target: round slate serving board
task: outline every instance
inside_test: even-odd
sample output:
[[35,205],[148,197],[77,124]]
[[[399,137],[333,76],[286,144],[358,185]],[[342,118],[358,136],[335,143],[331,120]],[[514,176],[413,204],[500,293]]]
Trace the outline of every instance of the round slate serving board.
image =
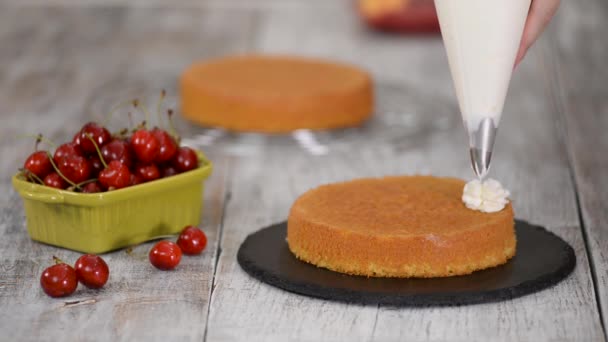
[[329,300],[354,303],[396,306],[438,306],[471,304],[493,302],[514,298],[542,290],[555,284],[567,277],[575,267],[576,260],[573,248],[560,238],[542,227],[536,226],[516,219],[516,231],[518,242],[516,256],[504,265],[474,273],[470,275],[444,278],[419,279],[393,278],[371,278],[341,274],[300,261],[289,250],[285,240],[287,223],[283,222],[260,230],[248,236],[239,249],[237,257],[239,264],[247,273],[261,281],[291,292]]

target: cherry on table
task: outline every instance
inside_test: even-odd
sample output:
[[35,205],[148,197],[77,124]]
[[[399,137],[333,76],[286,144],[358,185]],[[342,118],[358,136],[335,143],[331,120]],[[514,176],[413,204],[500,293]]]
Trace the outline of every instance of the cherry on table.
[[109,268],[105,261],[97,255],[88,254],[80,257],[75,264],[75,270],[78,280],[87,287],[93,289],[99,289],[105,285],[109,277]]
[[207,238],[204,232],[198,228],[193,226],[187,226],[180,234],[177,241],[177,244],[181,249],[184,254],[192,255],[196,255],[201,253],[205,249],[207,242]]
[[131,173],[128,167],[122,163],[118,161],[114,160],[109,163],[108,167],[101,171],[98,176],[98,180],[104,188],[111,190],[114,189],[118,189],[126,187],[130,185],[131,177]]
[[184,146],[179,148],[177,153],[173,161],[173,165],[175,166],[177,170],[181,172],[185,172],[194,169],[198,167],[198,158],[195,151],[188,147]]
[[149,131],[145,129],[138,129],[131,137],[130,142],[137,159],[144,163],[150,163],[154,161],[157,157],[160,151],[160,147],[159,142],[153,134]]
[[149,259],[153,266],[159,269],[164,270],[172,270],[179,264],[181,260],[182,252],[179,246],[173,242],[164,240],[159,242],[153,246],[149,253]]
[[36,151],[29,156],[24,163],[24,169],[25,169],[35,175],[40,179],[44,178],[53,171],[53,168],[47,151]]
[[68,183],[57,173],[53,172],[44,177],[43,181],[46,186],[52,187],[58,189],[65,189],[68,187]]
[[[94,122],[89,122],[82,127],[79,133],[75,138],[75,141],[80,147],[85,154],[92,154],[96,153],[96,149],[95,144],[100,148],[111,140],[111,135],[109,131],[104,127]],[[93,141],[88,138],[91,137]],[[93,140],[95,143],[94,145]]]
[[46,294],[52,297],[63,297],[72,294],[76,289],[78,284],[76,272],[72,267],[64,263],[60,263],[49,267],[44,270],[41,276],[40,281],[41,286]]

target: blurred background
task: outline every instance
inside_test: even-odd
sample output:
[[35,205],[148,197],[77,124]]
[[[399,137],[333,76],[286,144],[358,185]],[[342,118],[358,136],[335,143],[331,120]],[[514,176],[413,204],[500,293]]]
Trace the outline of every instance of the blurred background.
[[[319,0],[190,1],[5,1],[1,8],[3,23],[0,29],[0,40],[3,44],[1,69],[11,87],[0,94],[6,101],[4,111],[19,111],[29,118],[36,118],[41,111],[52,117],[56,109],[60,117],[79,116],[83,107],[92,116],[106,112],[110,105],[135,95],[148,97],[153,102],[161,88],[168,89],[168,106],[178,107],[178,77],[185,68],[195,62],[228,55],[251,53],[273,53],[315,57],[354,64],[370,72],[376,84],[386,90],[377,94],[413,87],[412,91],[403,93],[414,101],[430,89],[435,96],[452,96],[451,84],[446,84],[447,66],[432,0],[341,0],[323,1]],[[75,130],[79,123],[67,121],[56,127],[67,133]],[[388,115],[395,106],[403,110],[403,103],[391,104],[382,100],[378,105],[386,105]]]
[[[376,139],[387,141],[403,150],[422,145],[429,132],[448,131],[452,143],[464,146],[458,159],[467,162],[466,144],[432,0],[179,0],[175,1],[61,0],[1,0],[0,5],[0,107],[8,129],[17,132],[29,127],[45,127],[45,133],[58,140],[66,140],[87,120],[100,120],[112,105],[134,96],[142,97],[151,104],[163,87],[168,93],[167,106],[179,109],[178,79],[183,70],[194,62],[229,55],[251,53],[273,53],[315,57],[354,64],[366,70],[373,76],[376,92],[376,117],[360,130],[320,133],[314,138],[322,145],[341,144],[367,144]],[[534,47],[514,76],[505,111],[513,111],[515,101],[526,105],[547,94],[546,89],[559,97],[560,90],[554,88],[559,78],[571,80],[573,85],[579,84],[579,70],[566,76],[553,73],[564,66],[578,66],[574,51],[588,50],[577,46],[586,43],[576,35],[595,30],[604,18],[603,12],[594,10],[593,0],[577,5],[565,3],[547,32]],[[211,145],[220,134],[188,123],[178,118],[178,127],[192,144]],[[267,138],[240,135],[225,140],[219,147],[229,146],[232,152],[244,154],[242,146],[254,146],[250,151],[263,148]],[[590,51],[588,67],[601,59],[601,49],[597,45]],[[595,73],[589,75],[591,85],[602,84],[603,75]],[[13,146],[12,137],[5,137],[2,146]],[[505,116],[507,121],[516,125],[515,117]],[[15,153],[13,149],[2,147],[6,153]],[[292,143],[290,138],[280,143]],[[529,88],[540,89],[532,93]]]

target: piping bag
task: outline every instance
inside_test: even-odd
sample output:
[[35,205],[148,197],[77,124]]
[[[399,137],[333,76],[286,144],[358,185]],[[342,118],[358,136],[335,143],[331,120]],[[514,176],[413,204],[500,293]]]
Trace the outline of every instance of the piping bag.
[[531,0],[434,0],[454,86],[463,120],[469,139],[469,147],[472,167],[478,179],[482,180],[488,175],[495,140],[501,117],[505,100],[521,39]]

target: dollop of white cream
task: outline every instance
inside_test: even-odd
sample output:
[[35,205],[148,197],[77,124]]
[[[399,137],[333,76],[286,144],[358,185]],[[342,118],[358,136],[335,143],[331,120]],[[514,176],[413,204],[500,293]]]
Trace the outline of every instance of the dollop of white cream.
[[508,202],[508,198],[510,195],[509,191],[503,188],[499,182],[493,179],[488,179],[482,182],[478,180],[473,180],[467,183],[464,188],[462,199],[466,206],[468,208],[488,213],[497,212],[503,209]]

